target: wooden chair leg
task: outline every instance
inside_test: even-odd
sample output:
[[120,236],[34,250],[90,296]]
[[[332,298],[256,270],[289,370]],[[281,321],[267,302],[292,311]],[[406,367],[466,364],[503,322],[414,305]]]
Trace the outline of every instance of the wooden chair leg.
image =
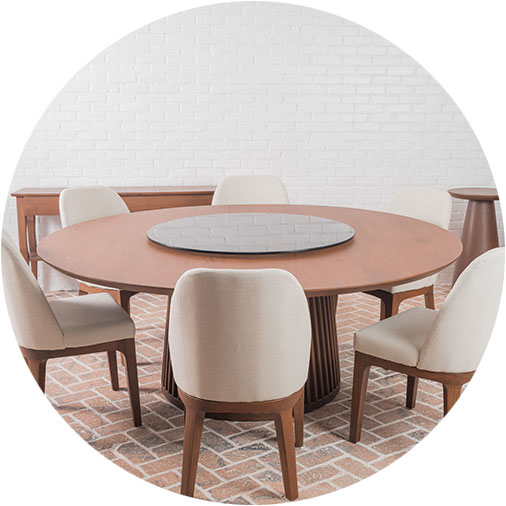
[[381,300],[380,313],[380,320],[384,320],[384,319],[389,317],[392,316],[392,309],[393,295],[388,293],[385,293],[380,300]]
[[130,314],[130,300],[134,293],[129,291],[124,290],[120,290],[117,292],[118,296],[117,300],[119,305],[129,314]]
[[25,357],[25,361],[26,361],[31,372],[34,378],[44,394],[45,391],[46,366],[47,360],[41,360],[30,358]]
[[116,391],[119,390],[119,384],[117,364],[117,358],[116,351],[108,351],[107,353],[109,370],[112,390]]
[[444,403],[443,414],[446,415],[458,400],[461,394],[462,384],[443,384],[443,397]]
[[128,388],[130,399],[132,415],[135,427],[143,425],[142,424],[139,391],[137,367],[135,344],[134,339],[129,339],[123,343],[120,350],[124,356],[126,361],[126,371]]
[[275,424],[282,471],[285,492],[285,496],[290,500],[295,500],[298,496],[298,490],[297,475],[295,453],[295,444],[292,417],[292,409],[276,413],[275,418]]
[[355,443],[360,440],[364,407],[370,366],[362,354],[356,352],[355,357],[353,379],[351,416],[350,425],[350,433],[349,438],[351,442]]
[[412,409],[415,407],[417,394],[418,384],[419,380],[417,377],[407,375],[407,385],[406,402],[406,406],[408,409]]
[[194,493],[199,456],[204,417],[205,413],[196,411],[190,408],[185,406],[184,440],[183,447],[183,461],[181,487],[181,494],[186,496],[193,497]]
[[434,290],[434,286],[431,286],[428,292],[424,294],[426,308],[433,309],[435,309]]
[[399,312],[399,307],[403,299],[401,298],[399,294],[391,294],[387,292],[382,296],[381,301],[380,320],[383,320],[396,314]]
[[295,433],[295,447],[302,447],[304,440],[304,394],[303,391],[294,407],[293,412],[294,417]]
[[83,283],[79,282],[78,283],[78,295],[80,296],[88,294],[87,287],[87,285]]
[[398,314],[400,305],[403,299],[402,298],[399,294],[393,294],[392,297],[391,313],[390,316],[392,316]]

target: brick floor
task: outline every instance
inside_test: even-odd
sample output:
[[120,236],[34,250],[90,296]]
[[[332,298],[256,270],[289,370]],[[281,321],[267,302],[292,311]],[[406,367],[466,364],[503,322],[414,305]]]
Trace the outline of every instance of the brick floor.
[[[160,376],[166,297],[143,294],[132,298],[132,313],[137,329],[137,353],[144,427],[134,428],[131,423],[126,383],[120,367],[120,391],[115,392],[110,389],[105,354],[51,360],[47,368],[47,396],[55,408],[78,434],[105,457],[132,474],[165,489],[178,492],[181,474],[183,423],[182,411],[168,403],[160,391]],[[442,388],[437,384],[421,380],[416,408],[408,411],[404,406],[405,379],[402,375],[375,368],[371,370],[361,443],[354,445],[347,441],[351,400],[351,384],[353,364],[352,333],[376,321],[379,315],[379,300],[363,294],[340,296],[337,316],[342,378],[341,391],[333,402],[305,416],[305,445],[297,451],[298,475],[301,499],[313,497],[346,487],[379,471],[403,455],[426,436],[442,418]],[[232,422],[205,420],[195,497],[212,501],[241,504],[265,504],[285,501],[273,422]],[[449,291],[448,287],[439,287],[436,292],[436,305],[440,304]],[[422,304],[422,297],[402,303],[401,310]],[[50,298],[62,298],[76,295],[68,292],[49,293]]]

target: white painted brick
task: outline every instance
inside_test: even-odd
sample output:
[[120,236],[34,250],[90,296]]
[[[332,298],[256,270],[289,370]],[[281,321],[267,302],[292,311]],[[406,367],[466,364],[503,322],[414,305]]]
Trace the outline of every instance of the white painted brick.
[[[284,180],[293,203],[352,206],[379,210],[403,186],[417,184],[443,188],[494,184],[485,158],[473,131],[451,98],[424,69],[388,41],[351,22],[317,11],[289,4],[240,2],[203,7],[160,20],[120,40],[82,69],[55,98],[35,128],[19,161],[12,189],[27,186],[75,186],[89,184],[124,185],[215,184],[227,175],[251,172],[274,173]],[[460,234],[467,203],[455,200],[450,230]],[[68,287],[72,282],[42,268],[42,278],[46,287]],[[16,237],[14,201],[9,197],[4,222],[11,234]],[[45,234],[61,226],[56,218],[40,219],[40,234]],[[451,272],[444,271],[441,280],[448,283]]]

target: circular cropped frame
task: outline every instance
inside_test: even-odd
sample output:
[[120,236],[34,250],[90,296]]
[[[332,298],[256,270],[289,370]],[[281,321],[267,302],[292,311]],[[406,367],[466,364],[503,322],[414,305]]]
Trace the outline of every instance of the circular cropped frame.
[[[229,174],[269,173],[279,176],[286,185],[292,203],[381,209],[404,186],[452,187],[495,185],[487,161],[469,124],[446,92],[419,64],[387,40],[346,19],[304,7],[266,2],[238,2],[197,8],[161,19],[137,30],[105,50],[79,71],[56,97],[34,129],[19,162],[11,189],[95,185],[113,186],[215,185]],[[350,429],[354,359],[353,334],[380,319],[379,299],[362,293],[340,296],[337,308],[342,386],[336,399],[304,416],[304,445],[296,450],[299,498],[314,497],[344,488],[379,471],[409,451],[441,421],[444,409],[459,395],[426,378],[414,380],[409,371],[390,371],[386,360],[374,363],[370,373],[360,443]],[[164,295],[135,294],[129,303],[136,328],[136,351],[143,426],[133,428],[123,367],[119,365],[119,390],[111,390],[106,351],[73,357],[51,357],[45,370],[45,395],[79,434],[102,455],[148,482],[179,493],[182,475],[184,413],[160,392],[167,299]],[[260,504],[286,501],[274,423],[205,419],[194,497],[219,502]],[[40,263],[39,280],[51,301],[77,295],[75,282]],[[60,228],[58,218],[44,217],[31,223],[27,233],[42,237]],[[450,292],[451,270],[441,272],[435,290],[435,307],[440,308]],[[450,231],[460,234],[467,201],[455,199]],[[8,201],[4,220],[8,234],[16,237],[16,201]],[[425,304],[420,296],[405,302],[401,310]],[[361,370],[370,365],[364,357],[359,357]],[[502,236],[502,220],[499,215],[499,232]],[[409,378],[406,400],[406,373]]]

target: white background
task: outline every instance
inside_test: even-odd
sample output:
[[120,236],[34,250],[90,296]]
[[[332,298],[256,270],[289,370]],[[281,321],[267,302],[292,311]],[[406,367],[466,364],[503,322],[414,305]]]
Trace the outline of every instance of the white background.
[[[14,170],[31,131],[51,100],[77,71],[103,49],[139,27],[169,14],[211,2],[111,1],[49,1],[18,1],[3,8],[0,30],[3,55],[0,89],[2,162],[1,183],[6,194]],[[326,10],[358,23],[388,39],[416,60],[439,81],[460,108],[473,128],[484,150],[500,191],[505,186],[504,119],[506,114],[504,52],[506,37],[502,24],[501,2],[371,1],[356,0],[339,2],[311,1],[298,4]],[[448,500],[462,504],[474,504],[478,501],[496,503],[502,495],[505,443],[501,433],[505,412],[502,389],[496,384],[502,382],[503,358],[506,350],[503,332],[505,319],[501,314],[489,347],[479,370],[464,396],[446,419],[415,449],[387,469],[360,483],[329,496],[324,496],[317,501],[353,501],[360,504],[368,499],[390,504],[425,504],[429,501],[438,504]],[[110,463],[79,439],[39,393],[24,366],[2,306],[2,321],[5,331],[2,367],[0,379],[3,388],[2,431],[4,468],[2,493],[19,503],[38,498],[56,505],[102,503],[113,501],[132,504],[144,501],[154,504],[185,500],[141,481]]]

